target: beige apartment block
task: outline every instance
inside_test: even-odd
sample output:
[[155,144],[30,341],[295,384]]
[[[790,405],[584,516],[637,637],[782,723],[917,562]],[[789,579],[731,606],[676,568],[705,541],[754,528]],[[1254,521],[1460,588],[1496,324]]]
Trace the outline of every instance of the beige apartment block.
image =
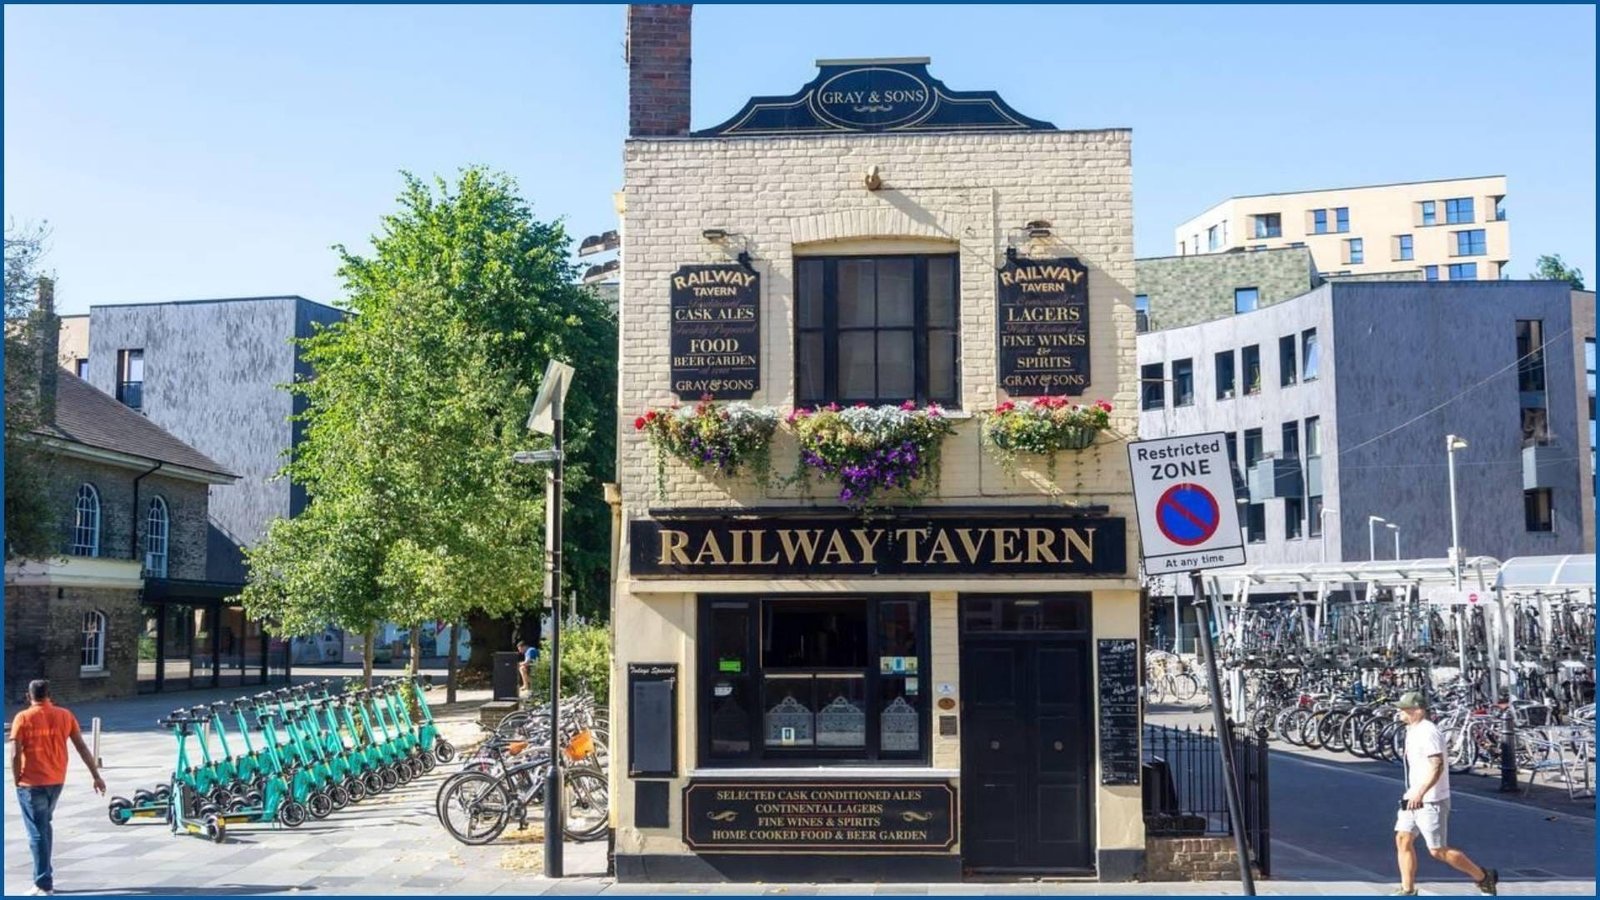
[[58,354],[60,365],[82,378],[86,376],[86,368],[89,358],[89,332],[90,318],[88,314],[60,316],[61,328]]
[[1221,202],[1174,229],[1174,252],[1179,256],[1304,246],[1311,250],[1318,272],[1325,277],[1419,271],[1428,280],[1494,280],[1510,276],[1504,269],[1511,256],[1509,225],[1505,214],[1506,179],[1503,175],[1471,178],[1404,183],[1236,197]]

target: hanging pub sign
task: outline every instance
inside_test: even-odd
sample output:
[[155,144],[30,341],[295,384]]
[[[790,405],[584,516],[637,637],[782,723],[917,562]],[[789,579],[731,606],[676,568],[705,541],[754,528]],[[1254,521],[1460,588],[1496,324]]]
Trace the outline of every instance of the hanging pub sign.
[[818,75],[792,95],[751,98],[735,116],[716,126],[693,134],[697,137],[738,136],[808,133],[889,132],[1006,132],[1054,130],[1054,125],[1022,115],[991,91],[954,91],[929,74],[927,58],[818,60]]
[[825,783],[786,781],[695,781],[683,790],[683,823],[685,843],[698,851],[765,850],[837,851],[891,850],[945,850],[956,842],[956,790],[946,782],[887,782],[845,781]]
[[1009,259],[998,273],[998,336],[999,384],[1011,397],[1081,395],[1089,385],[1089,313],[1087,268],[1076,258],[1032,259]]
[[671,388],[682,399],[698,399],[708,394],[717,399],[749,399],[760,385],[760,293],[759,274],[739,264],[683,265],[671,277],[670,310]]
[[834,516],[772,520],[704,519],[683,520],[637,519],[630,522],[630,573],[636,577],[750,578],[758,575],[820,577],[850,575],[932,576],[969,574],[1054,576],[1071,575],[1121,575],[1126,573],[1125,521],[1115,517],[1001,514],[991,518],[964,514],[929,512],[889,519]]

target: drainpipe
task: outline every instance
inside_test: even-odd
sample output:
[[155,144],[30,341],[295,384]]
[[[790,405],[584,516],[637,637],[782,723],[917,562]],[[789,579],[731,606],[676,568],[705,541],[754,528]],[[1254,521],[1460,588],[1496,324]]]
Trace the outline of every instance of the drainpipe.
[[142,571],[142,563],[137,554],[139,523],[140,496],[139,491],[140,482],[147,476],[164,467],[164,462],[157,461],[154,467],[142,473],[134,479],[130,536],[130,558],[141,563]]

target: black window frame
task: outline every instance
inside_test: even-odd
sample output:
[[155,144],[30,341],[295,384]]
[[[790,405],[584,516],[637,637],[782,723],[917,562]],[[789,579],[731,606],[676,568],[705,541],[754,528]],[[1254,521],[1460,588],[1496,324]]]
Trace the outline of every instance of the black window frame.
[[[1525,530],[1530,533],[1554,533],[1555,514],[1553,491],[1549,488],[1537,488],[1524,490]],[[1543,502],[1539,502],[1542,496]]]
[[1220,400],[1235,398],[1238,394],[1238,376],[1235,350],[1224,351],[1214,354],[1214,373],[1216,384],[1216,398]]
[[[923,407],[934,402],[946,408],[960,410],[962,397],[961,288],[960,253],[870,254],[796,257],[794,264],[795,301],[793,351],[794,355],[793,374],[797,406],[816,406],[834,403],[845,406],[863,403],[871,405],[897,405],[909,399]],[[838,319],[838,263],[888,260],[908,260],[912,262],[912,325],[906,326],[839,327]],[[848,397],[841,395],[838,380],[840,332],[911,332],[913,339],[913,397],[864,396]],[[929,260],[948,260],[951,265],[951,323],[948,327],[931,325],[928,320]],[[952,344],[952,372],[951,395],[935,395],[930,388],[929,339],[936,332],[950,332]],[[801,302],[802,266],[821,265],[823,274],[822,297],[822,324],[801,326]],[[803,343],[807,336],[820,333],[822,340],[823,388],[821,397],[804,396]],[[879,374],[875,355],[874,374]]]
[[[1240,375],[1243,395],[1252,395],[1259,394],[1262,389],[1262,378],[1259,343],[1245,346],[1241,350]],[[1254,381],[1252,381],[1251,360],[1253,355],[1254,361]]]
[[[132,409],[142,410],[142,387],[144,379],[144,348],[126,348],[118,350],[117,365],[117,378],[115,399]],[[133,364],[136,358],[139,365],[139,379],[135,380],[131,377]]]
[[1279,349],[1280,387],[1292,386],[1298,383],[1299,377],[1297,352],[1295,335],[1291,334],[1280,338]]
[[1173,380],[1173,408],[1192,406],[1195,402],[1194,379],[1194,367],[1192,358],[1173,360],[1172,376]]
[[[931,764],[933,690],[931,672],[931,602],[927,593],[883,594],[849,593],[780,595],[762,594],[700,594],[697,607],[697,715],[695,743],[699,768],[804,767],[819,764],[872,767],[891,766],[925,766]],[[851,676],[861,671],[866,702],[866,741],[862,748],[821,748],[815,747],[767,748],[764,740],[766,708],[763,691],[764,676],[769,672],[762,660],[762,635],[768,607],[775,602],[858,601],[866,605],[868,664],[863,668],[804,668],[804,673]],[[875,663],[879,645],[881,605],[888,602],[910,602],[917,608],[918,679],[920,696],[918,753],[884,754],[881,748],[880,710],[876,701],[881,695],[884,677],[912,677],[908,675],[883,675]],[[711,750],[711,702],[720,671],[715,657],[712,611],[716,605],[746,604],[746,649],[755,662],[742,676],[750,678],[749,749],[744,755],[713,757]],[[795,674],[800,670],[773,666],[772,675]]]
[[1152,363],[1142,365],[1140,371],[1141,411],[1147,411],[1164,409],[1166,404],[1165,393],[1165,363]]
[[1285,540],[1294,540],[1303,539],[1305,535],[1305,500],[1300,497],[1286,497],[1284,505],[1285,519]]

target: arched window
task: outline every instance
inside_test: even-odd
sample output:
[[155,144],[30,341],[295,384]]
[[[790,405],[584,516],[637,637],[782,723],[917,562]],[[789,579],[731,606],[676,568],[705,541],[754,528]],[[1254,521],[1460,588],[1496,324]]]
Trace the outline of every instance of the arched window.
[[70,551],[71,555],[93,557],[98,556],[100,537],[100,503],[97,490],[92,484],[85,483],[79,486],[76,498],[73,537]]
[[94,672],[103,671],[105,667],[105,646],[107,618],[103,612],[92,610],[85,612],[83,620],[81,663],[81,672]]
[[163,498],[158,495],[152,498],[148,509],[146,535],[145,575],[162,579],[168,576],[168,533],[169,519],[167,506]]

